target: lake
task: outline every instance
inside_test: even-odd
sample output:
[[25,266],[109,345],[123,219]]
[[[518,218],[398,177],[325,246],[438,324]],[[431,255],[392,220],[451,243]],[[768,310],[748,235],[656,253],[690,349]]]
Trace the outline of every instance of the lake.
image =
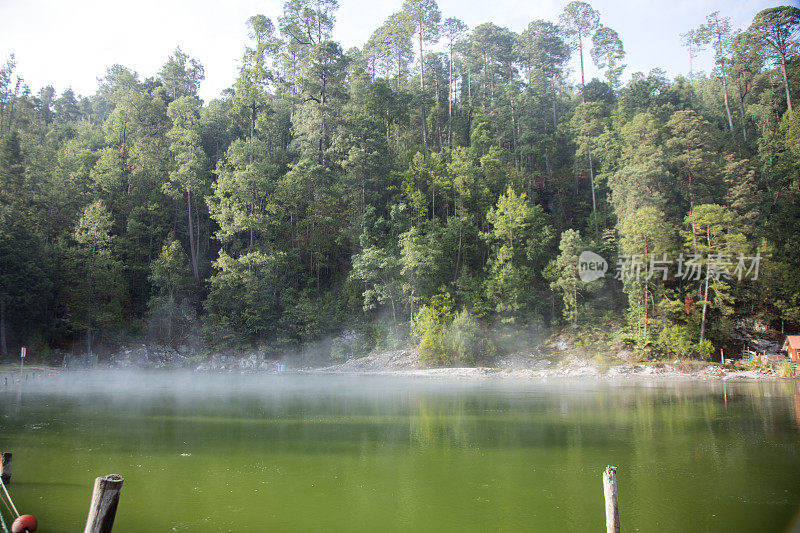
[[116,373],[67,373],[0,389],[0,450],[14,452],[11,493],[20,512],[37,516],[41,533],[83,530],[94,478],[116,472],[125,478],[114,531],[604,531],[603,470],[608,463],[618,467],[619,503],[623,531],[796,531],[800,501],[800,384],[791,381],[740,383],[664,380],[522,382],[499,379],[468,380],[334,375],[217,375],[182,372]]

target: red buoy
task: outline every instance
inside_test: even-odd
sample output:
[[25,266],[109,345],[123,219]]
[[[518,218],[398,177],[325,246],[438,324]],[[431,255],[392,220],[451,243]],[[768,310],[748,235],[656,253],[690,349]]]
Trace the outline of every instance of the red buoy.
[[35,532],[38,526],[37,521],[35,517],[31,515],[21,515],[12,523],[11,530],[12,533],[18,533]]

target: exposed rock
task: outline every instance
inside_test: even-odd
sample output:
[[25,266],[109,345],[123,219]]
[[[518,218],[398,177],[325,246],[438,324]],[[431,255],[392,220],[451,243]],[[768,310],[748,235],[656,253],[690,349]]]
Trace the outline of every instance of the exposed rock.
[[567,351],[569,348],[569,344],[566,338],[560,335],[550,340],[546,345],[547,347],[558,351]]
[[286,365],[280,361],[273,359],[268,359],[264,351],[260,349],[236,355],[230,354],[214,354],[208,359],[197,365],[196,371],[222,372],[261,372],[276,373],[286,370]]
[[196,355],[195,351],[189,346],[182,346],[177,349],[171,347],[158,345],[142,345],[124,347],[111,354],[108,359],[108,364],[113,367],[122,368],[169,368],[190,366],[190,359]]
[[499,357],[495,364],[495,368],[506,370],[545,370],[552,367],[553,361],[537,351],[533,352],[516,352],[505,356]]
[[320,372],[367,372],[421,369],[423,366],[418,354],[415,350],[407,349],[371,354],[364,357],[351,359],[341,364],[318,369]]
[[756,318],[739,318],[734,323],[733,338],[745,348],[752,350],[760,354],[777,354],[781,352],[782,346],[782,339],[778,338],[774,332],[771,332],[767,324]]
[[[487,377],[511,379],[587,378],[602,379],[634,379],[638,378],[679,379],[779,379],[774,372],[761,370],[735,371],[714,365],[676,360],[670,363],[642,364],[627,362],[610,365],[570,353],[567,342],[564,338],[556,338],[543,348],[512,353],[498,358],[493,368],[425,368],[416,350],[408,349],[374,353],[364,357],[353,357],[341,364],[318,368],[297,368],[297,359],[278,360],[269,356],[265,349],[258,348],[242,352],[220,352],[206,357],[198,349],[186,344],[175,347],[141,344],[124,346],[107,358],[108,366],[121,368],[194,368],[199,371],[216,372],[254,372],[277,373],[289,370],[325,373],[389,373],[398,375],[467,378]],[[617,362],[623,359],[618,353]]]

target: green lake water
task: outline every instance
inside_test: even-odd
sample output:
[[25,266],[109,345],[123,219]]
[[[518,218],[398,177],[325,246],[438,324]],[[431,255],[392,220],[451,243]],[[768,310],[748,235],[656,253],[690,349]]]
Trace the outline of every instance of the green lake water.
[[619,502],[623,531],[796,531],[800,507],[800,384],[789,381],[764,383],[597,381],[512,382],[498,379],[481,380],[297,375],[214,375],[156,372],[141,374],[68,374],[0,388],[0,450],[14,452],[11,493],[20,512],[37,515],[42,533],[83,531],[94,477],[117,472],[125,478],[114,532],[212,531],[604,531],[604,508],[601,473],[607,464],[618,466]]

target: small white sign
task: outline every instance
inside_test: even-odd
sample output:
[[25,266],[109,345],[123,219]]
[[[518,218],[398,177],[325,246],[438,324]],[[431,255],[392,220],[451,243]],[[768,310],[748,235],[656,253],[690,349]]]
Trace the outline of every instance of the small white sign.
[[22,347],[21,350],[21,354],[20,356],[23,360],[26,356],[26,347]]

